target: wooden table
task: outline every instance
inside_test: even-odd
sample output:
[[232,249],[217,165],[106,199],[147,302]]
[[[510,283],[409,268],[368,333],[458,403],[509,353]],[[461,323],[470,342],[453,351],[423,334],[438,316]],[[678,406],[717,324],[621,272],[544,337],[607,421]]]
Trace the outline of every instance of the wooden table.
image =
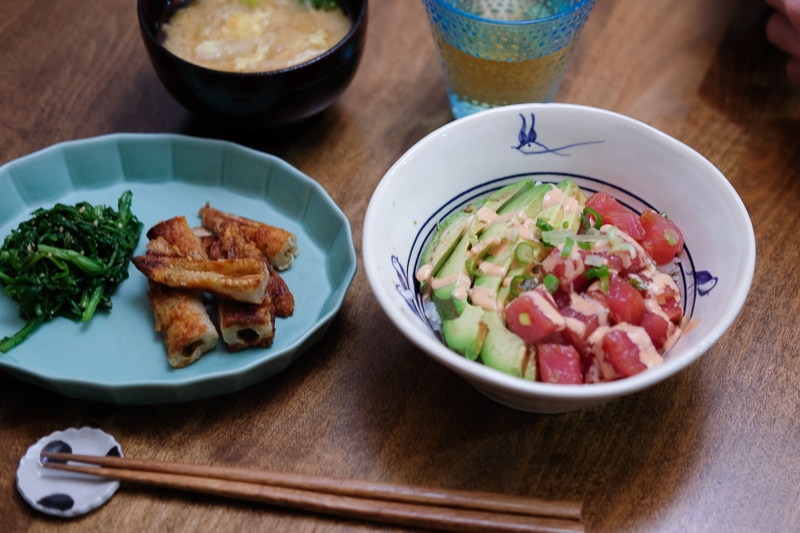
[[[698,363],[652,389],[590,410],[551,416],[518,412],[492,402],[412,346],[380,311],[361,268],[337,318],[323,340],[284,373],[234,395],[176,406],[115,406],[62,397],[0,374],[0,531],[338,531],[397,530],[171,491],[125,487],[102,509],[74,521],[51,519],[32,510],[16,492],[14,478],[20,456],[40,437],[68,427],[97,426],[117,437],[127,455],[253,467],[582,501],[586,529],[593,532],[708,531],[797,531],[800,527],[800,420],[800,297],[800,251],[795,233],[800,225],[800,92],[784,80],[783,55],[768,45],[763,30],[767,12],[760,0],[598,0],[557,100],[607,108],[647,122],[695,148],[721,169],[742,196],[754,223],[758,248],[756,277],[747,304],[729,332]],[[116,132],[171,132],[225,139],[223,134],[193,119],[163,90],[148,61],[138,33],[134,1],[3,0],[0,9],[0,164],[58,142]],[[354,83],[311,131],[285,144],[270,144],[255,136],[232,139],[281,157],[319,181],[349,217],[359,254],[363,218],[371,193],[386,170],[409,147],[432,130],[452,120],[432,39],[419,0],[372,0],[367,49]]]

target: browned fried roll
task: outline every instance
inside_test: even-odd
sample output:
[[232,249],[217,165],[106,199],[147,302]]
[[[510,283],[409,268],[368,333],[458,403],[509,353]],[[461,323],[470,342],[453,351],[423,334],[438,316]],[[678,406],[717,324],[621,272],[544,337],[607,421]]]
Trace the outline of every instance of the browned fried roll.
[[268,271],[262,259],[200,260],[154,254],[147,254],[131,258],[136,268],[152,280],[174,288],[205,291],[219,296],[250,303],[260,303],[266,294],[268,279]]
[[296,236],[287,230],[212,208],[208,202],[199,212],[203,225],[214,233],[221,234],[226,226],[235,226],[247,240],[251,242],[265,255],[272,266],[280,271],[289,267],[299,253]]
[[271,306],[268,302],[260,304],[252,304],[220,298],[216,300],[220,333],[228,351],[235,352],[251,347],[268,347],[272,345],[275,333],[275,316],[272,311]]
[[[228,350],[234,352],[250,347],[267,347],[272,345],[275,333],[275,316],[288,317],[294,313],[294,297],[285,282],[278,274],[267,254],[272,254],[276,264],[287,268],[297,253],[296,240],[293,234],[281,229],[213,209],[208,204],[200,211],[207,227],[191,229],[182,215],[158,223],[146,232],[149,239],[147,254],[132,258],[135,267],[148,277],[151,289],[148,295],[156,317],[156,329],[163,333],[171,364],[185,366],[213,347],[220,336],[205,311],[202,296],[205,292],[213,295],[217,311],[218,327]],[[209,328],[214,335],[210,335],[204,328]]]
[[[220,235],[210,233],[204,228],[194,228],[195,233],[199,238],[209,258],[213,260],[224,258],[246,257],[248,258],[263,257],[263,253],[244,237],[236,226],[225,226]],[[278,317],[288,317],[292,315],[294,310],[294,297],[285,281],[267,260],[265,264],[269,273],[269,279],[267,287],[267,293],[270,298],[273,312]]]
[[199,359],[202,355],[215,347],[219,338],[218,332],[207,313],[199,293],[165,286],[150,280],[147,295],[155,317],[155,330],[161,332],[167,352],[169,364],[175,368],[182,368]]
[[216,298],[218,321],[222,337],[229,352],[234,352],[250,347],[271,347],[275,333],[275,315],[269,288],[274,285],[273,278],[274,271],[261,251],[243,236],[237,226],[226,225],[219,234],[204,237],[201,241],[205,245],[208,256],[213,260],[259,260],[269,273],[269,280],[267,284],[267,292],[260,303],[245,303],[223,298]]
[[[199,359],[202,355],[215,347],[219,339],[219,335],[206,310],[202,300],[202,294],[198,291],[169,287],[149,278],[149,290],[147,295],[155,317],[155,330],[161,332],[167,352],[169,364],[175,368],[182,368]],[[206,252],[182,215],[156,224],[146,233],[149,239],[147,255],[139,257],[139,262],[155,257],[176,259],[185,258],[198,261],[207,260]]]
[[[194,233],[184,216],[177,216],[170,219],[162,221],[158,223],[148,230],[146,235],[151,242],[148,245],[148,250],[154,251],[158,251],[179,257],[183,257],[201,260],[208,259],[199,239]],[[165,250],[153,248],[153,241],[158,241],[159,239],[170,246],[171,250]]]

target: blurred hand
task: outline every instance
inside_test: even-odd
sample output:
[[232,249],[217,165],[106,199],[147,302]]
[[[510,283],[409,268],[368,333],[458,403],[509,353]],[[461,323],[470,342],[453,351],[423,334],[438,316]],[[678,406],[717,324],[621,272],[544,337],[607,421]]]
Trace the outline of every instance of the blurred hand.
[[786,66],[787,76],[796,83],[800,84],[800,0],[766,0],[766,2],[776,10],[769,18],[766,29],[767,39],[777,47],[789,54],[790,58]]

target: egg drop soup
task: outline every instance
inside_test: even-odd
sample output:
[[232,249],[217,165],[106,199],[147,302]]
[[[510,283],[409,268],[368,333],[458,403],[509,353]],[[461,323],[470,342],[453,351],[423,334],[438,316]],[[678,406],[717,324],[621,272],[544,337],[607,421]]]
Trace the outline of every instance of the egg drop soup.
[[179,9],[162,28],[166,37],[164,44],[169,51],[187,61],[210,69],[235,72],[262,72],[282,69],[305,62],[324,53],[344,38],[350,29],[351,23],[340,7],[332,10],[315,9],[298,0],[195,0],[186,7]]

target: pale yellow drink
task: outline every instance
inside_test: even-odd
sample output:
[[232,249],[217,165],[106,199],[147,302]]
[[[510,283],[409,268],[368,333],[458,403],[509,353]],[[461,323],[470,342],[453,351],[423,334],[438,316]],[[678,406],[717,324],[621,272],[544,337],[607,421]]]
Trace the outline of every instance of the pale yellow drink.
[[575,43],[570,43],[559,51],[542,57],[519,61],[500,61],[476,57],[460,50],[438,37],[438,44],[443,62],[448,90],[453,105],[482,108],[525,102],[544,102],[551,101],[557,92],[562,72],[571,55]]
[[447,89],[453,114],[458,118],[480,110],[502,105],[533,102],[548,102],[554,99],[581,30],[596,0],[422,0],[442,61]]

